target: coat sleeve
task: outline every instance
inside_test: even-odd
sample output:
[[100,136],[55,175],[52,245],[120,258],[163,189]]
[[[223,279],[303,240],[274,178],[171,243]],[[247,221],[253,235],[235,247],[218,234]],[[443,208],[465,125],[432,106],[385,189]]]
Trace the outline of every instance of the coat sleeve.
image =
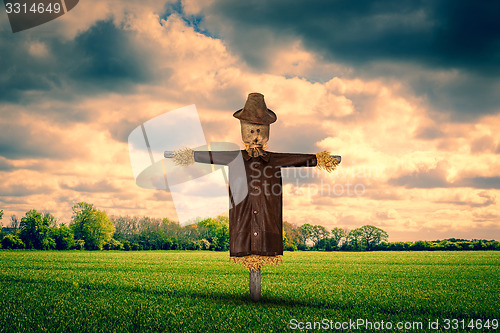
[[195,151],[194,156],[195,162],[211,164],[227,165],[235,159],[241,152],[239,151]]
[[284,167],[313,167],[317,165],[317,160],[315,154],[305,154],[283,153],[274,153],[272,157],[273,159],[273,164],[277,166]]

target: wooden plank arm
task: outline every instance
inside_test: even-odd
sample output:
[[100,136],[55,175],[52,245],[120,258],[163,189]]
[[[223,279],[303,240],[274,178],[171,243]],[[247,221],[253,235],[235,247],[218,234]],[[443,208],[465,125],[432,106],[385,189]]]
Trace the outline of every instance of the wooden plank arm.
[[[164,157],[167,158],[173,158],[174,154],[174,152],[172,151],[165,151],[164,153]],[[337,160],[340,165],[341,162],[341,156],[335,155],[329,155],[331,156]]]

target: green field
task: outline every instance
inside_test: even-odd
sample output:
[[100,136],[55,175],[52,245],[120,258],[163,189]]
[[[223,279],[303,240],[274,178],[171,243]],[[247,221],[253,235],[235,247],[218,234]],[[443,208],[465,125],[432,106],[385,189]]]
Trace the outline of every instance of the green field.
[[[205,332],[222,331],[251,332],[290,331],[300,322],[327,322],[334,328],[335,323],[363,320],[370,321],[374,325],[390,322],[394,331],[461,332],[464,324],[493,324],[493,319],[500,320],[500,252],[371,252],[357,253],[335,252],[289,252],[284,254],[284,265],[277,267],[264,267],[262,275],[262,300],[259,304],[250,301],[248,293],[248,272],[239,266],[228,262],[228,252],[179,251],[105,252],[0,251],[0,332],[134,332],[143,331],[166,332]],[[398,322],[414,325],[415,329],[398,330],[396,326]],[[440,330],[427,329],[428,323],[439,319]],[[356,330],[352,328],[338,331],[371,331],[360,325]],[[446,319],[457,319],[458,323],[449,321],[450,329],[445,330]],[[491,326],[478,331],[499,331]],[[419,330],[418,322],[422,322],[424,330]]]

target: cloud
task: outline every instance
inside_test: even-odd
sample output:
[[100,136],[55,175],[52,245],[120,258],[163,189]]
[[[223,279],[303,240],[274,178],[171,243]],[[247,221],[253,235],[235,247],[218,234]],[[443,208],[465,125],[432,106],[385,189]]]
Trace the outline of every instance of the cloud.
[[[25,40],[17,34],[5,34],[2,38],[2,42],[0,45],[0,51],[3,55],[0,58],[0,65],[3,69],[0,78],[0,101],[16,102],[21,99],[23,92],[36,90],[37,91],[49,91],[53,86],[57,84],[57,78],[49,72],[47,76],[48,69],[54,65],[50,58],[45,57],[41,58],[32,56],[29,51],[32,44],[27,40]],[[45,72],[41,76],[40,72]]]
[[399,176],[395,177],[389,179],[389,184],[397,186],[402,186],[410,189],[415,188],[427,189],[440,188],[463,187],[482,189],[500,189],[500,177],[496,176],[486,177],[481,176],[469,177],[462,176],[457,178],[454,182],[449,182],[447,179],[447,175],[446,166],[449,166],[449,163],[439,162],[436,167],[419,167],[418,170],[410,172],[406,172]]
[[471,144],[471,153],[475,154],[480,153],[489,152],[493,152],[496,150],[496,146],[494,140],[492,136],[486,135],[474,140]]
[[394,209],[387,209],[385,210],[379,211],[375,213],[376,218],[383,220],[392,220],[400,218],[400,214]]
[[384,201],[398,201],[403,200],[405,199],[403,195],[392,189],[391,190],[378,188],[368,188],[365,193],[365,197],[366,197],[370,199]]
[[[379,77],[406,81],[412,90],[432,103],[436,111],[450,113],[455,120],[462,121],[475,118],[479,115],[497,113],[500,98],[496,92],[499,88],[500,30],[495,13],[500,10],[498,3],[443,0],[430,2],[372,1],[342,3],[337,1],[330,2],[302,0],[294,2],[293,7],[285,0],[269,2],[259,0],[240,2],[217,0],[204,5],[193,5],[193,1],[185,1],[187,12],[203,15],[203,19],[199,24],[227,41],[233,51],[252,67],[271,72],[276,60],[286,49],[293,50],[299,43],[307,51],[316,54],[316,58],[352,68],[348,75],[357,75],[367,78]],[[344,71],[339,70],[331,75],[344,75]],[[318,75],[315,79],[320,81],[322,76]]]
[[135,84],[146,82],[150,79],[152,74],[149,67],[147,54],[142,53],[133,42],[134,38],[134,32],[129,31],[117,28],[111,20],[97,22],[88,30],[78,35],[70,45],[61,45],[61,52],[65,46],[70,50],[69,59],[66,60],[68,67],[70,76],[76,80],[84,80],[90,84],[97,85],[97,88],[109,90],[114,90],[117,86],[122,86],[127,82]]
[[1,156],[0,157],[0,171],[10,171],[15,169],[15,167],[13,163],[7,159]]
[[3,184],[2,189],[0,193],[0,197],[23,197],[40,194],[44,194],[48,195],[54,191],[51,187],[45,185],[39,186],[41,185],[36,185],[30,184],[32,185],[22,184]]
[[500,111],[500,98],[497,92],[500,88],[500,75],[495,73],[495,69],[491,68],[491,72],[469,72],[465,70],[460,71],[455,69],[447,70],[442,70],[424,69],[422,68],[417,72],[408,76],[408,81],[415,93],[426,98],[435,111],[450,114],[451,120],[459,122],[466,122],[477,118],[487,114],[498,114]]
[[152,195],[151,199],[157,201],[172,201],[172,197],[170,193],[171,192],[163,191],[154,191],[153,195]]
[[317,126],[316,122],[313,123],[305,121],[300,123],[291,123],[281,127],[278,123],[276,126],[271,125],[271,130],[269,144],[273,146],[273,150],[279,151],[283,151],[289,147],[293,147],[293,151],[289,151],[292,153],[296,152],[299,153],[315,153],[320,150],[316,144],[326,138],[328,134],[322,129]]
[[417,139],[429,140],[433,140],[439,138],[443,138],[444,134],[442,130],[434,126],[430,127],[423,127],[419,128],[415,135]]
[[[441,230],[437,230],[434,228],[422,228],[419,233],[411,236],[414,241],[421,240],[428,240],[430,241],[447,239],[451,238],[464,239],[483,239],[490,240],[494,239],[498,240],[500,233],[500,229],[498,225],[493,225],[490,223],[475,223],[474,226],[466,229],[459,229],[455,228],[451,225],[448,227]],[[403,230],[398,231],[393,231],[390,235],[390,242],[394,239],[408,239],[408,232]]]
[[24,121],[21,116],[17,122],[9,123],[0,121],[0,156],[12,159],[35,158],[42,158],[65,159],[71,157],[75,152],[70,145],[70,141],[66,140],[62,133],[48,124],[43,122],[29,121]]
[[[491,222],[495,222],[498,221],[499,216],[497,213],[489,212],[475,212],[471,215],[473,215],[474,219],[473,221],[477,223]],[[496,232],[499,232],[499,230],[496,230]],[[490,236],[495,235],[493,234],[489,236],[492,237]],[[486,238],[489,239],[491,238]]]
[[[254,55],[274,41],[274,37],[297,36],[309,47],[327,55],[332,59],[357,64],[369,63],[379,59],[404,62],[411,61],[418,62],[441,68],[460,67],[487,72],[491,70],[497,71],[500,30],[495,14],[500,8],[497,3],[473,3],[466,1],[441,0],[430,3],[391,1],[368,1],[353,3],[328,2],[303,0],[294,2],[292,7],[286,0],[267,2],[258,0],[241,2],[234,2],[227,0],[214,1],[203,9],[206,14],[206,25],[224,32],[224,28],[233,29],[232,36],[223,36],[234,42],[239,39],[234,45],[246,49],[253,46],[257,50]],[[223,20],[217,26],[215,19]]]
[[446,200],[444,199],[435,201],[436,203],[440,203],[449,204],[460,206],[479,207],[483,207],[494,206],[496,203],[496,197],[493,195],[485,191],[481,191],[476,195],[472,195],[468,193],[467,195],[456,195],[450,200]]
[[106,180],[102,180],[95,182],[80,182],[76,184],[71,185],[64,183],[60,183],[60,188],[64,189],[68,189],[79,192],[96,193],[109,193],[118,192],[120,189]]
[[458,183],[457,181],[457,186],[476,188],[485,189],[500,189],[500,177],[469,177],[461,179]]
[[446,179],[446,171],[443,163],[433,168],[429,168],[421,167],[417,170],[412,172],[406,173],[400,176],[392,178],[388,181],[392,185],[399,186],[403,186],[407,188],[425,188],[429,189],[434,188],[449,187],[450,185]]
[[41,37],[33,37],[29,35],[19,34],[8,35],[2,38],[0,65],[4,70],[0,78],[0,101],[27,103],[34,101],[38,98],[46,99],[48,94],[60,99],[71,101],[80,97],[82,92],[102,93],[108,91],[129,91],[134,85],[154,80],[156,73],[151,65],[150,55],[141,48],[135,32],[116,27],[111,19],[96,22],[87,30],[80,32],[73,40],[65,40],[56,35]]

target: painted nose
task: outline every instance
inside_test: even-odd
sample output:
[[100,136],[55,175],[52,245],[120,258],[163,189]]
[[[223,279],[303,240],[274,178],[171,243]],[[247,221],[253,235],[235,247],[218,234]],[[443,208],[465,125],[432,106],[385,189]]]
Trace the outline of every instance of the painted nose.
[[258,141],[258,139],[255,139],[254,142],[257,143]]

